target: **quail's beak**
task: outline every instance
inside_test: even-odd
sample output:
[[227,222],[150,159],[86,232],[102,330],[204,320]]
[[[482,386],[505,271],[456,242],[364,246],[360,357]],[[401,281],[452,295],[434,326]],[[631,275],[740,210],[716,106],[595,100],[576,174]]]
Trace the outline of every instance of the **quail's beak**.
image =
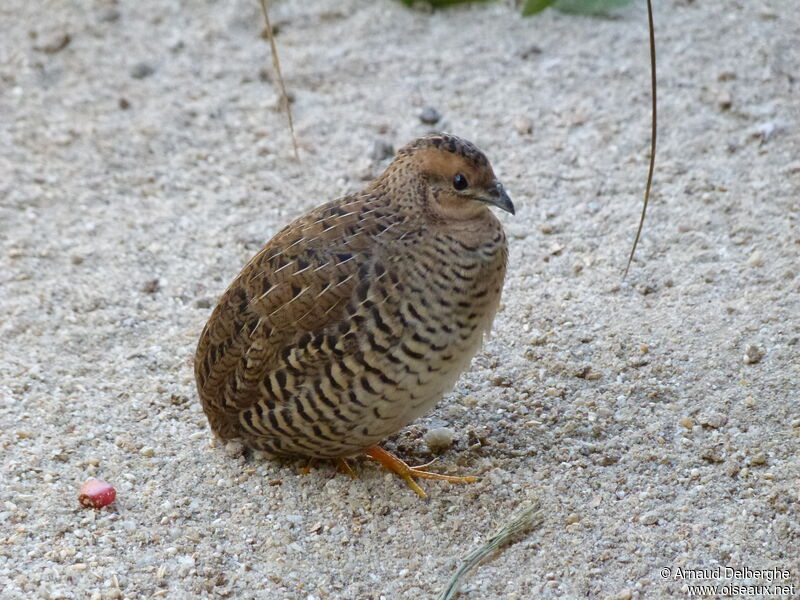
[[515,209],[513,203],[500,182],[495,180],[493,186],[485,190],[485,193],[480,195],[478,199],[486,203],[497,207],[513,215],[515,214]]

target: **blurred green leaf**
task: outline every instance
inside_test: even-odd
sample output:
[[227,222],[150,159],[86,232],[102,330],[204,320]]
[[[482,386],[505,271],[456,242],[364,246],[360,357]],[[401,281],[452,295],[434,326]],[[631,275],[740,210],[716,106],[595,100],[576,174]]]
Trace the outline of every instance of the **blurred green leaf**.
[[526,0],[522,10],[522,16],[529,16],[540,12],[544,10],[558,1],[556,0]]
[[632,0],[557,0],[553,5],[554,8],[565,13],[595,15],[602,14],[619,7],[623,6],[632,2]]
[[[495,0],[426,0],[426,2],[435,8],[445,7],[463,3],[472,2],[490,2]],[[408,6],[411,6],[420,0],[399,0],[404,4]]]

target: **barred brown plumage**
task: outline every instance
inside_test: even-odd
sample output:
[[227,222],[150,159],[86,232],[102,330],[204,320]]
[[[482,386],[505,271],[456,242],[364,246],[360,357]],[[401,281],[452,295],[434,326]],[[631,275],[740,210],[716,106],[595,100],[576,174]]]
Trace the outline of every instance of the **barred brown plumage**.
[[246,446],[276,454],[338,459],[364,453],[399,473],[422,496],[413,476],[465,481],[415,470],[374,446],[430,409],[454,384],[479,348],[497,310],[506,269],[507,249],[503,227],[486,205],[495,205],[513,214],[514,208],[483,153],[469,142],[448,134],[432,134],[405,145],[383,174],[361,192],[327,203],[305,214],[283,229],[248,263],[220,299],[202,333],[195,357],[195,372],[200,399],[213,431],[223,439],[240,438]]

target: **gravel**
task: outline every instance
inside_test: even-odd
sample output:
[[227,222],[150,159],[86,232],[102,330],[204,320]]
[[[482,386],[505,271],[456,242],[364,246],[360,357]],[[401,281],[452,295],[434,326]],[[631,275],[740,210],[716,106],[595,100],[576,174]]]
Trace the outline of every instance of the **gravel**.
[[[291,94],[302,161],[296,163],[274,78],[260,75],[270,64],[258,2],[68,3],[54,12],[20,0],[6,0],[0,11],[0,271],[0,587],[3,598],[159,598],[398,599],[436,598],[465,556],[527,502],[545,507],[541,526],[469,574],[460,597],[477,599],[685,597],[688,580],[661,577],[662,569],[775,568],[791,570],[782,582],[800,588],[800,401],[799,139],[797,13],[794,0],[754,3],[672,1],[657,4],[661,124],[654,194],[637,257],[626,280],[621,277],[641,207],[649,144],[649,82],[646,16],[641,2],[609,18],[576,17],[550,11],[526,20],[504,1],[426,14],[387,0],[288,0],[271,3],[284,76]],[[322,202],[363,187],[366,171],[383,168],[376,140],[395,149],[429,129],[419,115],[433,105],[446,116],[446,127],[484,148],[517,207],[517,215],[501,215],[510,239],[509,275],[492,335],[454,390],[436,409],[385,443],[413,465],[433,459],[424,433],[443,427],[456,433],[434,465],[442,473],[479,476],[468,486],[426,480],[427,503],[367,460],[351,460],[356,480],[323,462],[300,474],[307,461],[273,460],[213,441],[196,398],[192,369],[193,348],[217,298],[249,257],[290,219]],[[100,510],[81,508],[77,492],[90,476],[110,482],[117,500]]]
[[421,112],[419,116],[420,121],[425,124],[433,125],[439,122],[442,118],[441,114],[433,107],[425,107]]
[[455,432],[451,429],[447,427],[436,427],[428,430],[424,436],[424,440],[428,448],[432,453],[437,454],[448,449],[452,446],[455,436]]

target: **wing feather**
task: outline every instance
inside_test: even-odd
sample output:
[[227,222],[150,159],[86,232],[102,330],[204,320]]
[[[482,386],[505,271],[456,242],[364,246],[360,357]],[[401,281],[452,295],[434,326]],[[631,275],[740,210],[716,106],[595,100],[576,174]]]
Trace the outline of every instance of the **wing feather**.
[[369,219],[363,219],[363,201],[346,198],[323,206],[298,219],[276,235],[244,268],[220,299],[201,336],[195,358],[195,368],[200,398],[213,429],[224,438],[234,435],[239,413],[265,397],[265,382],[272,372],[284,365],[293,348],[304,335],[320,332],[343,319],[360,283],[380,248],[373,240],[391,224],[371,215]]

